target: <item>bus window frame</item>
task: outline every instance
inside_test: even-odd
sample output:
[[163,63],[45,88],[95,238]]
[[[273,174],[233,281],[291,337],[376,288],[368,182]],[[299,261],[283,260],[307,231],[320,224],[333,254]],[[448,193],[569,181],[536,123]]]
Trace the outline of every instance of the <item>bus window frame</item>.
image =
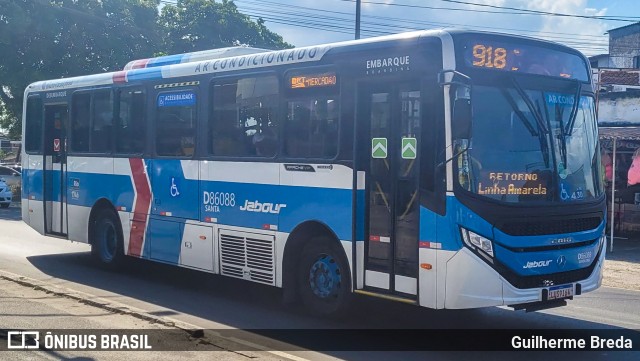
[[[151,134],[151,140],[146,142],[145,147],[150,147],[149,150],[153,157],[159,159],[179,159],[190,160],[197,159],[198,147],[199,141],[198,137],[200,118],[200,98],[201,94],[199,85],[189,85],[191,86],[155,89],[156,91],[150,93],[153,94],[153,102],[149,102],[153,109],[153,115],[149,118],[153,121],[147,121],[146,128],[151,127],[151,131],[147,135]],[[196,96],[196,101],[193,107],[195,112],[194,117],[194,125],[193,129],[194,133],[194,148],[192,156],[165,155],[161,155],[157,153],[158,118],[159,108],[157,102],[159,96],[166,93],[184,92],[186,91],[192,91]],[[148,96],[144,98],[148,101],[149,97]]]
[[[42,155],[44,151],[44,135],[45,137],[44,128],[44,114],[45,100],[41,93],[32,93],[27,96],[26,103],[26,107],[24,116],[25,118],[25,122],[23,131],[24,135],[24,146],[25,154],[32,155]],[[30,99],[39,99],[40,103],[40,140],[39,144],[38,151],[33,151],[27,150],[27,140],[26,135],[29,134],[26,130],[28,127],[28,121],[29,117],[27,112],[29,108],[28,103]]]
[[[76,89],[72,91],[68,102],[69,118],[69,127],[66,131],[66,137],[69,145],[67,149],[67,156],[104,156],[113,157],[114,153],[115,143],[112,141],[110,147],[107,152],[96,152],[91,150],[92,142],[92,136],[94,117],[94,95],[98,92],[106,90],[110,92],[112,100],[112,122],[115,121],[116,113],[115,114],[116,104],[116,100],[115,87],[111,86],[102,86],[102,87],[82,89]],[[72,128],[74,120],[73,103],[74,97],[78,94],[88,93],[90,97],[89,118],[89,151],[77,151],[73,149],[73,133]],[[112,126],[111,133],[112,140],[115,138],[115,127]]]
[[[299,67],[288,69],[282,73],[284,81],[282,82],[283,92],[281,98],[282,120],[281,124],[280,159],[288,162],[331,163],[335,163],[339,160],[342,151],[343,125],[342,113],[343,109],[342,88],[342,75],[335,64],[304,67]],[[286,148],[285,131],[287,124],[288,102],[292,101],[296,101],[315,98],[323,98],[327,99],[334,95],[334,99],[338,102],[337,115],[338,126],[337,143],[336,151],[333,157],[329,158],[307,157],[309,158],[288,156],[285,151]],[[294,76],[311,73],[315,74],[333,72],[337,77],[335,86],[326,86],[314,88],[308,88],[294,89],[289,86],[290,78]]]
[[[112,154],[114,158],[129,158],[142,157],[146,154],[150,142],[148,138],[148,133],[150,121],[148,113],[148,100],[149,95],[147,91],[147,87],[142,84],[126,84],[128,85],[116,86],[114,89],[115,93],[114,108],[114,122],[115,126],[113,131],[114,141],[112,145]],[[142,106],[144,127],[143,129],[145,138],[143,146],[140,152],[125,153],[117,151],[116,140],[118,133],[117,131],[120,123],[120,97],[122,92],[129,89],[133,89],[140,90],[143,95],[143,102]]]
[[[240,74],[231,74],[210,78],[208,86],[208,96],[207,101],[209,105],[207,111],[207,117],[203,122],[204,138],[208,141],[203,146],[204,151],[202,159],[207,160],[211,160],[237,162],[277,162],[281,158],[283,145],[282,139],[283,135],[283,121],[282,116],[284,104],[283,101],[283,88],[282,73],[274,70],[251,72]],[[209,137],[210,123],[216,110],[216,105],[214,99],[215,93],[214,89],[217,84],[223,83],[227,83],[241,79],[263,77],[269,76],[274,76],[277,82],[277,98],[274,108],[276,112],[275,117],[278,121],[278,142],[275,153],[272,157],[258,156],[229,156],[212,154],[208,143]]]

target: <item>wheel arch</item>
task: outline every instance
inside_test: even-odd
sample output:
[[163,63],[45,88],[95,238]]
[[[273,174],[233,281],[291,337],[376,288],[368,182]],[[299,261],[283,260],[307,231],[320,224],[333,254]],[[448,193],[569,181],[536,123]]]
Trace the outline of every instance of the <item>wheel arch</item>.
[[[304,247],[314,238],[321,237],[325,237],[340,249],[345,259],[350,266],[350,257],[346,253],[338,237],[330,227],[321,221],[313,220],[309,220],[297,225],[289,235],[286,242],[283,254],[282,277],[282,287],[284,290],[284,302],[294,302],[297,298],[297,285],[296,278],[300,260],[298,256],[300,255]],[[349,267],[349,276],[352,281],[351,267]]]
[[123,231],[121,222],[117,212],[111,201],[106,198],[101,198],[95,202],[91,210],[89,217],[88,227],[87,234],[88,238],[88,243],[93,246],[95,228],[97,221],[98,216],[103,210],[107,210],[111,211],[115,215],[115,219],[118,225],[121,233]]

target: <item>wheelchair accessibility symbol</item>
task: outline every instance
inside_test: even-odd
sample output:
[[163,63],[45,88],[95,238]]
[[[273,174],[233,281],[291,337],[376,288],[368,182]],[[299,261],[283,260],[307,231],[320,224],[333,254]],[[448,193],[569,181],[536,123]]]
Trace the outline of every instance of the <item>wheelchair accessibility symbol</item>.
[[171,179],[171,184],[170,193],[172,197],[176,197],[180,195],[178,188],[175,182],[175,178],[173,176]]
[[561,199],[564,201],[568,200],[571,197],[565,188],[565,184],[563,183],[561,183]]

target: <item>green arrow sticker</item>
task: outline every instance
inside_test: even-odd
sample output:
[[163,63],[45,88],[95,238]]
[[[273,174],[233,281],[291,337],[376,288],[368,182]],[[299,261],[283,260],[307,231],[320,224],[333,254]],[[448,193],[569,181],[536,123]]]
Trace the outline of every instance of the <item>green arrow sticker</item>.
[[387,147],[387,138],[372,138],[372,156],[373,158],[382,159],[387,158],[387,152],[388,154]]
[[416,159],[417,151],[417,142],[416,138],[402,138],[402,158],[405,159]]

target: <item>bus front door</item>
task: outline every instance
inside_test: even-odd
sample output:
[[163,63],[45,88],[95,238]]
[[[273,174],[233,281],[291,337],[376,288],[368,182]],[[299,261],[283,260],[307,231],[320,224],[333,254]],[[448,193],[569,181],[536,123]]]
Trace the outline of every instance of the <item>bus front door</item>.
[[43,180],[44,184],[43,191],[45,225],[45,234],[60,236],[67,236],[66,175],[66,127],[68,123],[68,111],[67,104],[56,104],[54,105],[45,105],[45,128],[43,160]]
[[419,161],[418,152],[421,116],[420,88],[418,83],[408,82],[392,85],[362,84],[358,94],[359,110],[359,124],[368,129],[360,135],[368,135],[361,138],[361,142],[369,143],[370,146],[363,144],[359,149],[367,148],[368,154],[364,159],[366,174],[366,204],[365,267],[364,282],[365,288],[377,292],[390,293],[407,298],[413,299],[417,297],[419,218]]

